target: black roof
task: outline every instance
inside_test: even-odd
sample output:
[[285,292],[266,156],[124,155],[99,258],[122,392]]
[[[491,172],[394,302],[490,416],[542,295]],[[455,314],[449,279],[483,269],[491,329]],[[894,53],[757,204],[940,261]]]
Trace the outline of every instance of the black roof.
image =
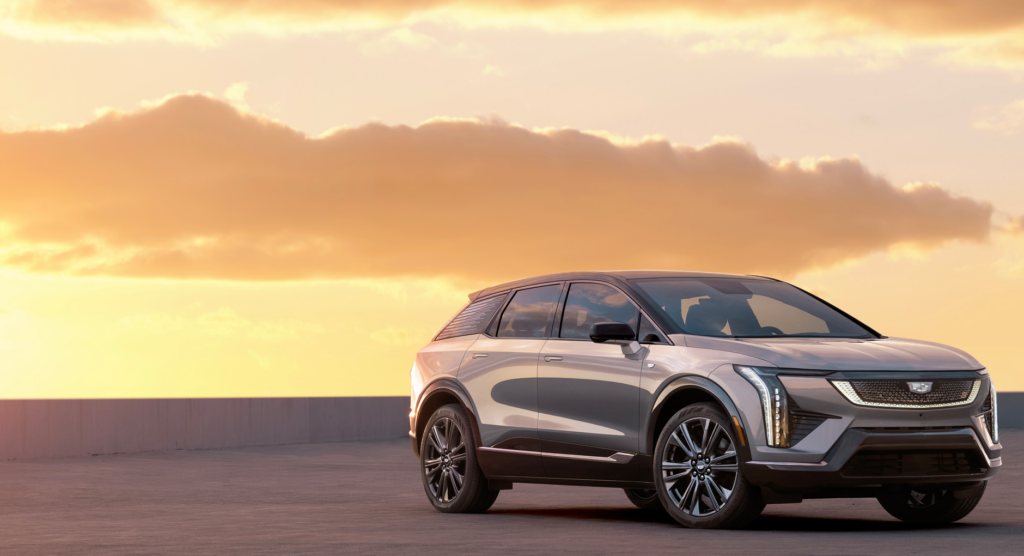
[[591,271],[569,272],[545,275],[504,283],[469,294],[470,301],[496,293],[532,285],[559,281],[604,279],[613,281],[627,281],[652,278],[738,278],[758,280],[775,280],[773,279],[759,276],[704,272],[684,271],[649,270],[626,270],[622,271]]

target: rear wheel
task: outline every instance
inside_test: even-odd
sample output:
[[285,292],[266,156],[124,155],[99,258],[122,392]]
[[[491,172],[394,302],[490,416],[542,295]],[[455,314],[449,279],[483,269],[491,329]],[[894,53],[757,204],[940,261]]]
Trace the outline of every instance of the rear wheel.
[[640,509],[645,510],[663,510],[657,489],[623,489],[630,502]]
[[740,528],[754,520],[764,508],[760,490],[749,484],[743,475],[730,421],[717,406],[709,403],[699,403],[688,406],[677,413],[667,422],[660,435],[655,454],[655,482],[663,506],[674,519],[684,526],[695,528]]
[[426,494],[432,505],[439,511],[447,513],[474,513],[486,511],[496,499],[500,491],[488,489],[487,481],[477,462],[473,433],[467,416],[461,406],[453,404],[441,407],[432,415],[424,430],[420,453],[421,473]]
[[878,497],[878,501],[890,515],[905,522],[919,524],[944,524],[954,522],[967,516],[978,505],[984,492],[984,485],[978,497],[956,499],[952,490],[945,490],[941,489],[917,491],[912,488],[895,493]]

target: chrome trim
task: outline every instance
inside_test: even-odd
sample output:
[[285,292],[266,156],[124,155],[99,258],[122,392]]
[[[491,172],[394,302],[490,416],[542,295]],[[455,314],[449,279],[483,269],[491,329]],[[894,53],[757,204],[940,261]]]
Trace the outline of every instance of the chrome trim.
[[631,461],[635,454],[623,452],[618,452],[606,457],[541,452],[521,450],[516,450],[488,447],[480,447],[477,451],[515,454],[524,455],[549,457],[565,459],[569,459],[607,463],[625,464]]
[[987,454],[981,441],[978,437],[974,430],[968,429],[975,441],[981,454],[984,458],[988,464],[989,468],[997,467],[1001,467],[1001,457],[998,457],[990,459]]
[[988,413],[982,413],[984,414],[975,415],[971,417],[976,429],[980,432],[983,441],[989,448],[993,448],[998,444],[990,435],[985,420]]
[[544,455],[542,452],[519,450],[506,449],[490,447],[480,447],[476,449],[480,451],[502,453],[508,453],[524,455],[536,456],[540,456]]
[[825,466],[829,463],[825,462],[809,463],[803,462],[783,462],[761,461],[751,461],[747,464],[766,465],[793,466],[812,466],[816,467]]
[[899,404],[872,402],[867,402],[861,399],[852,386],[849,381],[839,380],[830,380],[829,382],[849,401],[855,405],[861,406],[906,409],[925,409],[955,407],[968,405],[974,402],[980,390],[981,380],[979,379],[975,381],[968,399],[955,402],[936,404]]
[[588,456],[568,454],[552,453],[543,453],[544,457],[549,457],[600,462],[624,464],[629,462],[633,459],[634,454],[622,452],[616,452],[616,453],[606,457],[594,456]]

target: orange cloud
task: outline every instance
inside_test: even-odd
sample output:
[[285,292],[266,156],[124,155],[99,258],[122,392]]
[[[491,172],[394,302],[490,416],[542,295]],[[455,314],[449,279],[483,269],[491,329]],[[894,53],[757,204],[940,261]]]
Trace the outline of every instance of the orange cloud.
[[[829,0],[567,0],[505,0],[494,2],[466,0],[183,0],[106,0],[86,2],[70,0],[0,0],[0,29],[17,35],[97,38],[152,34],[205,39],[227,32],[251,30],[274,33],[375,28],[428,21],[450,21],[469,26],[538,26],[554,30],[646,27],[669,33],[744,35],[745,39],[724,39],[701,43],[697,51],[731,48],[763,50],[774,56],[860,55],[865,47],[900,53],[902,46],[884,43],[920,40],[954,47],[949,59],[968,64],[1018,65],[1024,61],[1024,3],[1002,0]],[[866,38],[879,44],[866,47],[841,44]]]
[[568,14],[597,19],[626,19],[639,16],[694,16],[726,20],[763,18],[790,15],[809,15],[925,35],[972,34],[1013,30],[1024,24],[1024,4],[1002,0],[905,0],[898,2],[886,0],[736,0],[725,1],[701,0],[504,0],[496,2],[465,0],[326,0],[106,0],[87,2],[68,0],[4,0],[7,19],[39,25],[172,25],[180,21],[253,20],[264,19],[283,24],[321,21],[325,18],[371,17],[380,21],[401,22],[437,12],[460,12],[479,15],[528,16],[556,16]]
[[925,183],[900,188],[869,172],[857,159],[767,163],[745,143],[719,142],[697,148],[677,146],[660,139],[629,144],[570,129],[533,131],[495,121],[436,119],[414,127],[374,124],[342,129],[314,138],[203,95],[182,95],[131,113],[109,112],[82,127],[0,133],[0,265],[30,272],[78,275],[256,280],[406,276],[495,279],[570,269],[632,267],[705,269],[785,275],[835,264],[900,245],[929,250],[954,240],[985,241],[992,227],[992,206]]

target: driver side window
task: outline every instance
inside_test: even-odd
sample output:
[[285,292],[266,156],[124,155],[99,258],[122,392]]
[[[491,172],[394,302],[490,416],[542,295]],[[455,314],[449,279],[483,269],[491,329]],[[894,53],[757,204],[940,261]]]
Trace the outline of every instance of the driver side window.
[[578,339],[589,339],[590,328],[596,323],[605,322],[622,322],[630,325],[635,334],[639,315],[639,311],[629,298],[613,287],[596,283],[573,283],[570,287],[566,300],[561,323],[559,338]]

